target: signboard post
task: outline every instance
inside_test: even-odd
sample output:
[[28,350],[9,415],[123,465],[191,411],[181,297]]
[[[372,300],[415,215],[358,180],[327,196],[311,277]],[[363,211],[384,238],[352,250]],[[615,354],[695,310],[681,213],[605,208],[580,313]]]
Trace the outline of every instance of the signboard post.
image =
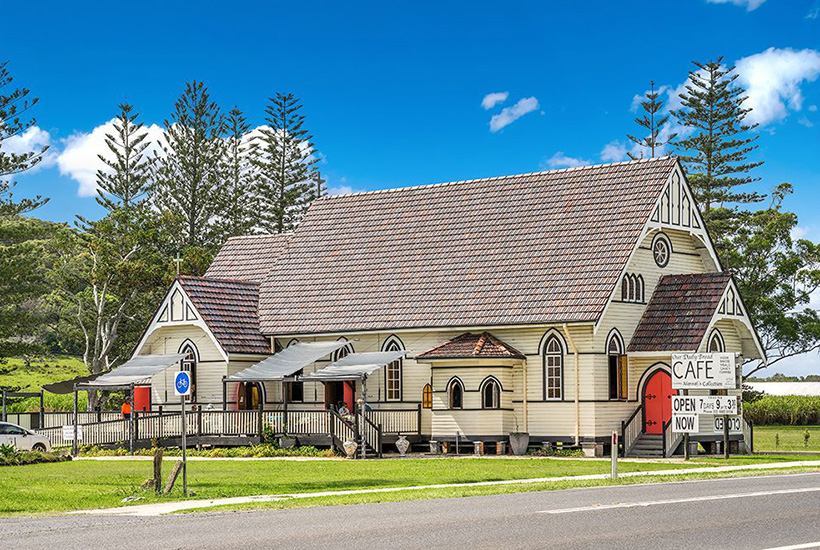
[[174,389],[175,395],[180,396],[181,402],[182,435],[181,436],[182,458],[183,489],[183,493],[186,499],[188,495],[187,488],[187,470],[186,443],[187,428],[185,398],[191,394],[191,382],[190,373],[186,371],[181,371],[176,373],[174,380]]
[[673,396],[673,431],[684,433],[685,458],[689,458],[689,434],[698,432],[699,427],[698,416],[704,414],[723,415],[723,434],[724,458],[729,458],[729,416],[738,414],[738,397],[725,395],[695,396],[688,395],[690,389],[711,390],[721,390],[736,389],[738,385],[738,370],[736,353],[690,353],[686,354],[672,354],[672,389],[682,390],[682,395]]
[[617,473],[618,446],[618,434],[616,431],[612,431],[611,442],[611,479],[617,479],[618,474]]

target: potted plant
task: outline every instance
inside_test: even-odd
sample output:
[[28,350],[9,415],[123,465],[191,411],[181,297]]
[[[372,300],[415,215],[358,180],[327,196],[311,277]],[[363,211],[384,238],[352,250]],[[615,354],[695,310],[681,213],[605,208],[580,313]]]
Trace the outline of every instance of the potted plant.
[[516,430],[509,435],[510,448],[514,455],[519,456],[525,455],[529,446],[529,433],[519,431],[519,426],[516,418],[515,424]]

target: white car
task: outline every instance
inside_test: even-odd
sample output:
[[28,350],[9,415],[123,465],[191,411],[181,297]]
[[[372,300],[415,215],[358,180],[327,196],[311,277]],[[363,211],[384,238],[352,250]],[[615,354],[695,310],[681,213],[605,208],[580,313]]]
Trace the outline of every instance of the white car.
[[10,444],[19,450],[32,450],[42,452],[51,451],[51,444],[48,438],[37,434],[20,426],[13,424],[4,422],[0,422],[0,445],[6,444]]

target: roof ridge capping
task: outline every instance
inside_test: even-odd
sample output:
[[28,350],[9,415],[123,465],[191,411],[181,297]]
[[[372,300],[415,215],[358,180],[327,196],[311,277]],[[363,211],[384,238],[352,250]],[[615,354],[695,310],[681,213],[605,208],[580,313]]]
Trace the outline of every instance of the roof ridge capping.
[[616,166],[635,165],[673,159],[678,158],[672,154],[659,157],[607,163],[603,163],[557,169],[506,175],[442,182],[376,190],[360,191],[335,195],[327,195],[317,200],[329,200],[354,196],[374,195],[425,188],[433,188],[461,184],[496,181],[505,179],[529,177],[541,175],[580,171]]

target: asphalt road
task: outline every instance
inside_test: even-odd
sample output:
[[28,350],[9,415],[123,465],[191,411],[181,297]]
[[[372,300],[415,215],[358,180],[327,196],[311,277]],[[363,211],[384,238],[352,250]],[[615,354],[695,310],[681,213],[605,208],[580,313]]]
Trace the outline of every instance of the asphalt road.
[[62,550],[149,549],[290,549],[471,549],[561,548],[566,549],[695,549],[744,550],[820,548],[820,474],[792,474],[761,477],[572,490],[382,504],[159,517],[121,517],[75,516],[0,519],[1,547],[23,550],[53,548]]

